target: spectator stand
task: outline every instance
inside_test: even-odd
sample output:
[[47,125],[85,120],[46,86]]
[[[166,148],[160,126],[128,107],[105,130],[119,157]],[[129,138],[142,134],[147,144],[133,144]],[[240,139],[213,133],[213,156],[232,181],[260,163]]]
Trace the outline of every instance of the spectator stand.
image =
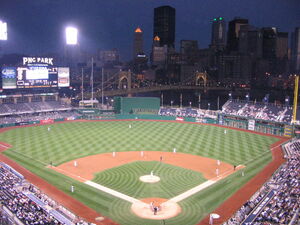
[[68,225],[79,224],[88,224],[47,196],[34,186],[26,181],[22,175],[4,163],[0,163],[0,208],[1,214],[0,220],[1,224],[58,224],[56,225],[64,224]]
[[245,225],[250,224],[288,224],[290,225],[299,224],[299,212],[300,184],[299,180],[300,174],[300,139],[295,139],[283,145],[283,149],[288,149],[289,154],[285,156],[287,158],[287,162],[280,167],[274,174],[269,181],[265,183],[261,189],[251,197],[251,199],[244,204],[239,211],[238,211],[223,225],[234,225],[241,224]]

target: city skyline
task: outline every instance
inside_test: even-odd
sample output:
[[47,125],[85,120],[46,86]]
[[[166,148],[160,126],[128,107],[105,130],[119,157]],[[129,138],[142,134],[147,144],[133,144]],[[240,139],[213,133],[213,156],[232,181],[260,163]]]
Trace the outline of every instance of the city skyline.
[[[18,0],[3,0],[0,9],[0,19],[8,23],[8,41],[2,43],[1,54],[10,53],[21,53],[31,55],[63,51],[64,35],[64,28],[68,25],[75,25],[79,30],[79,40],[82,50],[94,53],[99,49],[106,50],[116,48],[120,51],[121,59],[127,61],[132,58],[133,32],[139,26],[143,31],[145,53],[149,56],[152,43],[154,8],[165,5],[169,5],[176,9],[176,25],[175,42],[176,50],[179,51],[180,40],[197,40],[200,48],[207,48],[210,43],[213,17],[223,16],[228,30],[228,22],[237,17],[248,19],[250,24],[256,27],[276,27],[283,32],[289,32],[289,41],[291,33],[295,28],[300,26],[300,16],[298,12],[300,7],[296,0],[281,2],[274,0],[267,0],[262,2],[257,0],[249,1],[226,0],[222,1],[206,0],[200,2],[191,0],[184,2],[178,0],[170,1],[142,1],[132,0],[122,1],[116,0],[109,2],[89,1],[89,4],[79,1],[64,0],[60,1],[44,1],[30,0],[25,2]],[[112,8],[115,10],[107,10]]]

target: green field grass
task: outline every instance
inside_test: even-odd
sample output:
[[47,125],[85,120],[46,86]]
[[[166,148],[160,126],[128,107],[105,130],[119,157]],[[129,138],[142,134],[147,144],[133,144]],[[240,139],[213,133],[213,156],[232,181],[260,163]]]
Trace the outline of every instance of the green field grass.
[[[206,181],[200,173],[190,170],[155,161],[151,162],[143,161],[139,161],[130,163],[111,169],[98,173],[93,181],[100,184],[123,193],[132,197],[139,199],[149,197],[156,197],[169,199],[170,198],[180,194],[187,190],[192,188]],[[161,180],[157,183],[151,184],[140,182],[138,178],[144,175],[150,174],[151,171],[154,171],[154,175],[158,175]]]
[[[99,153],[118,151],[171,151],[175,148],[180,152],[218,159],[234,165],[242,164],[247,166],[244,170],[245,176],[241,176],[240,171],[234,174],[212,186],[178,203],[184,211],[176,217],[166,220],[166,224],[181,225],[190,225],[195,224],[230,196],[259,171],[271,160],[270,145],[279,139],[260,135],[213,126],[206,126],[198,124],[158,122],[148,121],[107,121],[103,122],[83,122],[56,124],[51,125],[51,131],[47,131],[47,126],[27,127],[11,130],[0,134],[0,140],[10,144],[14,147],[4,152],[6,155],[67,193],[73,196],[95,210],[123,225],[143,224],[156,225],[161,224],[161,221],[146,220],[136,217],[130,210],[130,203],[94,189],[44,167],[51,162],[56,165],[78,158]],[[203,181],[202,175],[196,172],[168,165],[161,165],[156,162],[135,162],[98,173],[94,181],[134,197],[140,198],[147,197],[160,197],[169,198],[187,190]],[[140,174],[150,170],[150,168],[154,168],[164,180],[155,189],[137,181]],[[70,193],[70,183],[74,184],[76,188],[75,194]],[[224,135],[224,129],[228,131]]]

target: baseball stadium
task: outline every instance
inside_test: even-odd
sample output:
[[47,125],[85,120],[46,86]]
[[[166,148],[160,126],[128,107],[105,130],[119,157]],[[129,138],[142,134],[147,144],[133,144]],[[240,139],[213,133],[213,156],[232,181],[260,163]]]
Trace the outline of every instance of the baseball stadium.
[[[1,204],[2,224],[28,224],[28,221],[40,221],[45,224],[89,224],[154,225],[165,224],[169,225],[222,224],[262,224],[267,220],[265,214],[272,215],[277,208],[272,224],[297,224],[299,211],[299,185],[296,178],[299,174],[299,153],[300,143],[297,138],[297,125],[289,123],[297,120],[297,112],[291,107],[284,107],[270,104],[229,99],[219,111],[206,110],[190,107],[173,107],[161,105],[161,98],[149,97],[114,97],[113,106],[101,107],[74,107],[54,94],[48,95],[33,94],[32,96],[7,96],[1,99],[0,159],[1,179]],[[288,202],[278,208],[284,197]],[[272,204],[275,208],[269,213]]]

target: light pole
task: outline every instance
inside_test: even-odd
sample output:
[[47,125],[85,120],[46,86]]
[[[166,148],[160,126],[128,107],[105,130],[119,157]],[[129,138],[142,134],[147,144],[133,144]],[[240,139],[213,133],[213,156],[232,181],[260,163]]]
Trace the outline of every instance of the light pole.
[[208,103],[208,110],[210,110],[210,103]]
[[180,95],[180,108],[182,108],[182,92]]
[[191,109],[192,102],[190,100],[189,105]]
[[7,39],[7,23],[0,20],[0,40],[6,41]]
[[1,54],[1,47],[2,49],[1,44],[2,41],[6,41],[7,39],[7,23],[0,20],[0,42],[1,40],[0,45],[0,56]]
[[66,27],[65,31],[66,37],[66,44],[69,45],[77,45],[78,43],[78,29],[74,27]]
[[101,95],[102,107],[103,105],[104,92],[103,88],[104,76],[104,69],[102,65],[101,76],[102,74],[101,81]]
[[83,69],[82,67],[81,74],[81,81],[82,79],[81,87],[82,101],[82,103],[84,99],[83,94],[84,90],[84,86],[82,85],[84,85],[83,78]]
[[172,99],[170,103],[171,105],[171,109],[173,105],[173,100]]

